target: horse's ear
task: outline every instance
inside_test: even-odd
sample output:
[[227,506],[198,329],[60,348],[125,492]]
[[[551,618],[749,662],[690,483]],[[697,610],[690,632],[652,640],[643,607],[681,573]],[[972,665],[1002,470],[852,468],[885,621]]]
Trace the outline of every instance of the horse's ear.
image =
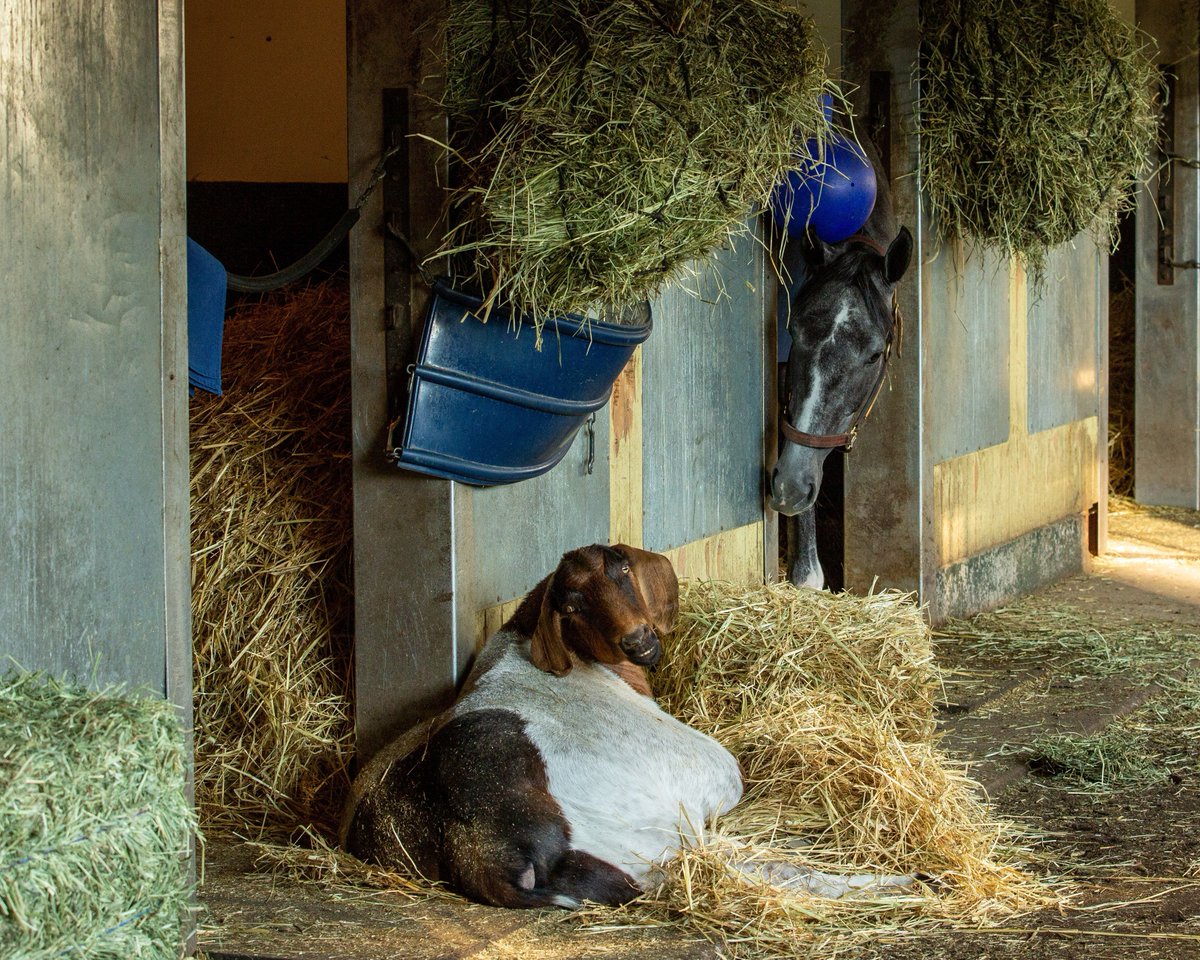
[[831,246],[820,239],[810,225],[805,231],[802,241],[802,246],[805,261],[814,268],[823,267],[833,259],[835,254]]
[[899,232],[890,244],[884,257],[884,275],[888,284],[895,284],[900,280],[908,268],[911,258],[913,243],[913,238],[907,227],[901,226]]
[[531,640],[530,657],[533,664],[541,670],[559,676],[569,673],[572,668],[570,656],[562,635],[561,613],[555,609],[551,599],[554,585],[550,582],[544,591],[539,618]]

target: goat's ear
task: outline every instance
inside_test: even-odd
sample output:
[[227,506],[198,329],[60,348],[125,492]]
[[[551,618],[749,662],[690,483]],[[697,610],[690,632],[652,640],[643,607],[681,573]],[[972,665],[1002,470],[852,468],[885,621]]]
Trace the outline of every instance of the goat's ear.
[[908,268],[911,258],[913,243],[913,238],[907,227],[902,226],[899,232],[889,246],[884,258],[884,275],[888,284],[895,284],[900,280]]
[[562,635],[561,615],[553,606],[551,596],[553,584],[549,583],[544,593],[538,622],[532,637],[530,653],[532,663],[541,670],[559,676],[567,674],[572,668],[570,656]]
[[678,581],[670,560],[663,555],[634,548],[624,544],[618,544],[613,547],[630,561],[631,570],[653,621],[656,632],[667,633],[673,629],[678,612]]

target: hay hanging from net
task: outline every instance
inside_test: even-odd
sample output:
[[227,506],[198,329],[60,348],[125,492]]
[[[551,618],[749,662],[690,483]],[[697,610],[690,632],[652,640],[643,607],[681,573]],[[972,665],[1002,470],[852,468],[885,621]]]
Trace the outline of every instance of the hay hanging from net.
[[448,23],[446,105],[452,121],[456,182],[450,194],[452,231],[437,256],[467,254],[469,284],[483,291],[487,304],[502,303],[541,322],[548,313],[620,310],[646,298],[683,275],[688,266],[743,230],[753,204],[761,203],[792,162],[797,130],[808,136],[824,128],[819,98],[825,82],[823,49],[816,40],[812,22],[784,0],[539,0],[511,5],[485,0],[452,0]]
[[1148,164],[1157,126],[1157,73],[1149,55],[1153,41],[1118,18],[1107,0],[976,0],[970,4],[935,0],[921,5],[920,112],[923,187],[942,238],[973,240],[1041,269],[1048,249],[1092,227],[1114,239],[1118,213],[1132,206],[1132,190]]
[[[941,687],[928,629],[910,596],[889,592],[862,598],[799,590],[786,583],[749,588],[706,582],[685,586],[679,625],[667,642],[654,684],[663,709],[718,739],[738,757],[746,778],[745,798],[703,842],[686,848],[667,868],[665,884],[625,910],[629,922],[685,922],[740,956],[807,956],[828,948],[831,938],[864,937],[947,918],[980,922],[1047,904],[1056,895],[1019,867],[1013,828],[996,820],[960,767],[935,748],[934,704]],[[835,879],[852,875],[877,889],[837,898],[792,888],[729,867],[733,860],[784,866]],[[884,888],[883,879],[906,875],[918,879],[902,887]],[[600,911],[592,922],[614,922]]]
[[114,690],[96,691],[38,674],[11,671],[0,676],[0,957],[28,960],[81,957],[109,960],[138,957],[170,959],[178,957],[190,895],[187,860],[195,820],[185,792],[186,774],[183,730],[172,705],[151,695],[133,696]]
[[243,307],[227,319],[224,356],[225,396],[196,395],[191,410],[191,486],[193,625],[197,803],[205,826],[284,832],[297,822],[335,824],[353,747],[350,698],[351,514],[349,395],[349,299],[344,279]]

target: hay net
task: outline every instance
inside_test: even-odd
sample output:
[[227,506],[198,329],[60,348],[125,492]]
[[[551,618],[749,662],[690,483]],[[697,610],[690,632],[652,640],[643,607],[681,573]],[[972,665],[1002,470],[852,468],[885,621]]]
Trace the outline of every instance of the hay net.
[[466,267],[461,281],[484,292],[486,304],[502,303],[539,322],[551,313],[619,312],[686,274],[690,262],[711,252],[745,227],[746,218],[791,165],[797,134],[816,136],[824,124],[819,97],[825,83],[825,51],[816,40],[812,21],[785,0],[531,0],[517,4],[495,0],[452,0],[448,20],[446,106],[452,125],[451,231],[435,257],[452,255]]
[[1118,214],[1132,207],[1132,192],[1148,165],[1157,127],[1157,72],[1152,62],[1153,41],[1120,19],[1107,0],[971,0],[932,0],[921,4],[920,99],[921,174],[924,191],[941,238],[972,240],[1041,269],[1048,249],[1092,228],[1114,241]]

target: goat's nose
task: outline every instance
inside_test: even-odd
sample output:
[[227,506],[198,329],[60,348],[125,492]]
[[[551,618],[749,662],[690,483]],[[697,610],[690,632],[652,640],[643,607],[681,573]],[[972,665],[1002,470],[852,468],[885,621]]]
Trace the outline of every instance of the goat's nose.
[[622,638],[619,645],[622,651],[631,662],[645,666],[654,666],[661,657],[661,645],[653,629],[648,624],[642,624]]

